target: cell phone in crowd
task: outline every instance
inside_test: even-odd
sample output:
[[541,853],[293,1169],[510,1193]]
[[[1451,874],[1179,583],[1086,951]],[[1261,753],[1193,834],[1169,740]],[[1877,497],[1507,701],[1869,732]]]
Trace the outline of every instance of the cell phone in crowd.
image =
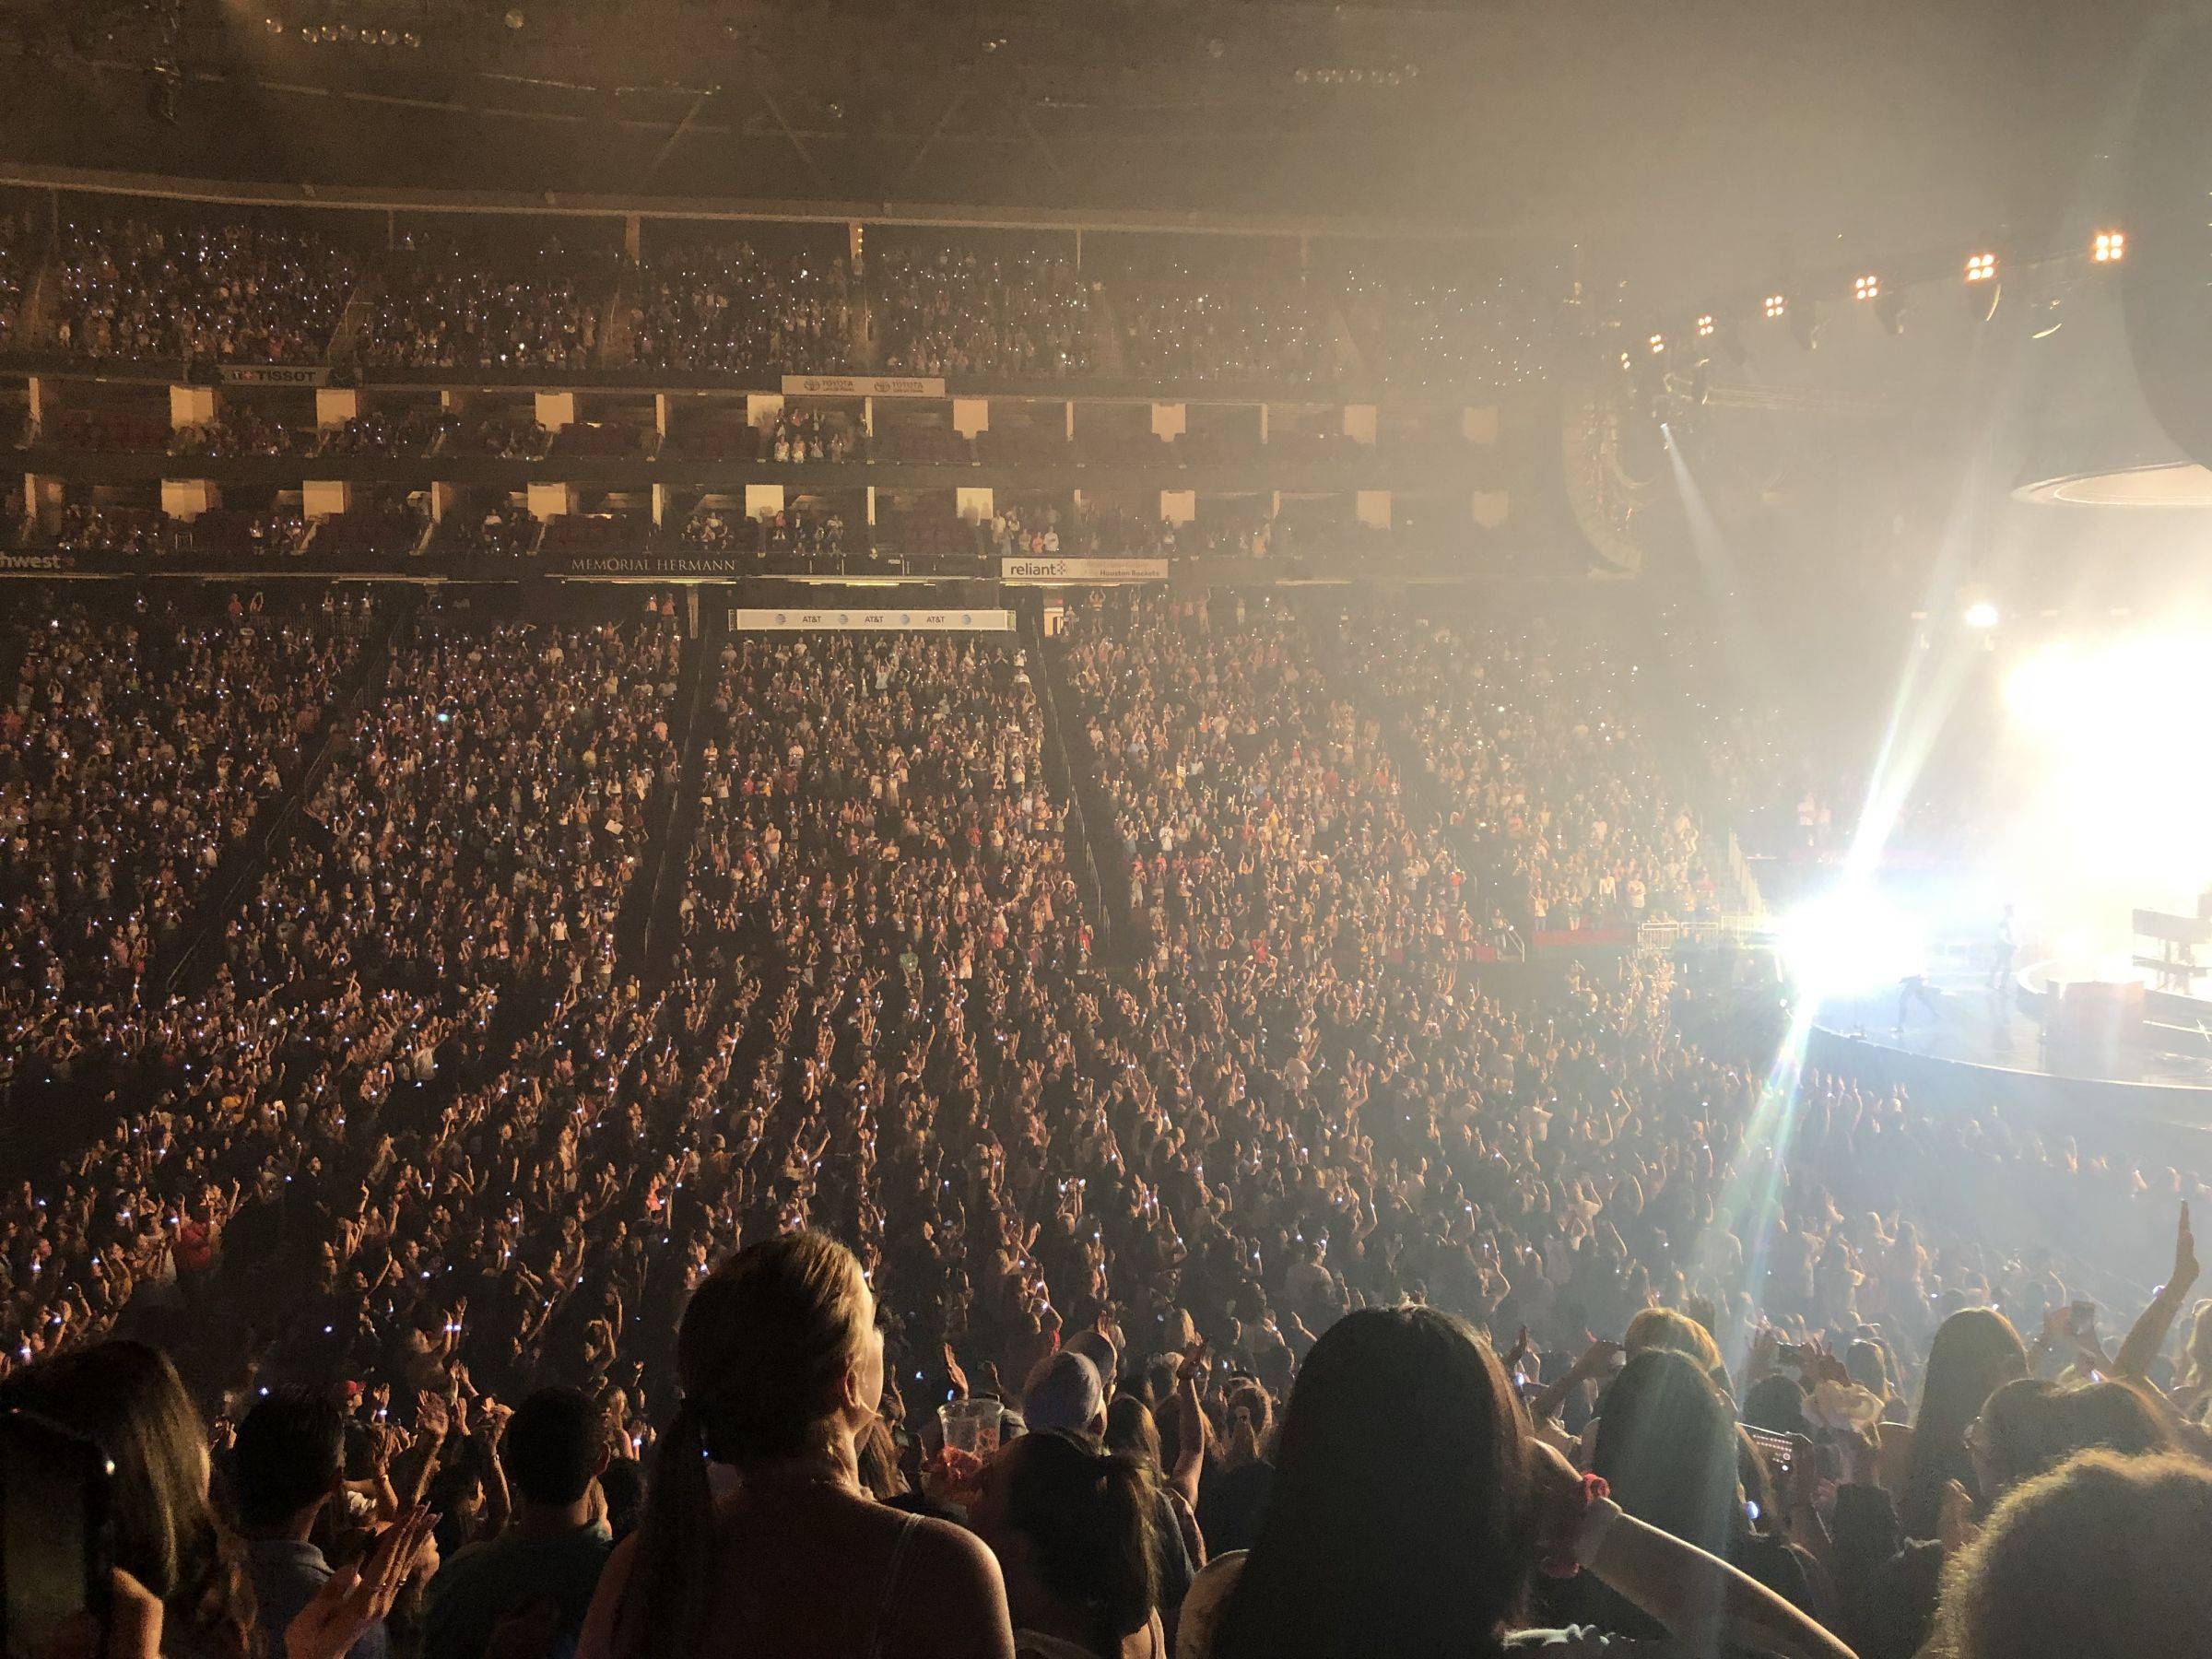
[[1778,1481],[1789,1476],[1794,1460],[1794,1445],[1789,1436],[1760,1429],[1747,1427],[1747,1432],[1765,1461],[1771,1477]]
[[0,1631],[7,1659],[33,1659],[47,1653],[65,1622],[90,1612],[104,1632],[109,1607],[109,1505],[113,1465],[96,1443],[35,1414],[18,1410],[0,1414]]

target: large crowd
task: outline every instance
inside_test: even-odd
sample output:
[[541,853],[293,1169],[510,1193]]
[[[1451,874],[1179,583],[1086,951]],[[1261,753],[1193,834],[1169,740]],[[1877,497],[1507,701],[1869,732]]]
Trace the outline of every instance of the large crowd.
[[[9,1007],[14,1100],[76,1117],[52,1126],[61,1170],[0,1196],[0,1391],[100,1440],[122,1471],[213,1434],[213,1478],[123,1478],[168,1549],[118,1548],[134,1653],[1021,1653],[1037,1659],[1590,1650],[1670,1636],[1804,1656],[2139,1652],[2188,1645],[2212,1499],[2199,1417],[2212,1382],[2212,1321],[2184,1320],[2194,1175],[2086,1149],[1969,1102],[1931,1102],[1838,1077],[1804,1077],[1778,1112],[1771,1022],[1664,955],[1500,959],[1535,924],[1688,912],[1707,903],[1713,841],[1667,731],[1663,665],[1591,619],[1518,623],[1458,611],[1419,622],[1273,596],[1077,594],[1059,636],[722,631],[686,636],[671,600],[575,598],[559,620],[438,600],[393,619],[218,947],[176,1000],[134,995],[75,935]],[[9,925],[74,921],[77,904],[41,910],[38,874],[137,900],[160,846],[133,830],[135,794],[187,780],[104,769],[121,829],[83,852],[53,753],[144,748],[136,721],[153,700],[229,713],[222,688],[262,685],[253,719],[201,714],[174,740],[196,770],[192,811],[346,676],[357,629],[242,611],[176,636],[157,619],[59,614],[26,629],[10,733]],[[2153,1523],[2150,1561],[2107,1546]]]
[[126,620],[97,622],[81,604],[12,616],[0,656],[14,662],[14,678],[0,723],[0,1010],[14,1047],[42,1027],[64,1053],[100,1042],[100,1031],[72,1029],[77,1009],[135,1004],[153,957],[190,919],[193,902],[229,846],[243,838],[300,762],[327,702],[347,677],[358,641],[296,618],[182,616],[166,605],[146,604]]
[[834,372],[857,367],[853,359],[852,284],[844,259],[761,251],[745,241],[686,243],[647,258],[639,272],[630,325],[634,359],[642,367],[691,372],[741,375],[798,371]]
[[1032,377],[1083,374],[1094,369],[1090,287],[1070,260],[1034,249],[1006,259],[968,249],[940,247],[934,250],[884,250],[873,260],[874,319],[885,368],[891,372],[922,375]]
[[[1497,390],[1538,381],[1548,369],[1548,321],[1536,281],[1463,271],[1447,254],[1359,247],[1312,263],[1286,244],[1086,255],[1074,239],[1023,244],[996,232],[876,242],[856,262],[789,227],[764,227],[757,237],[653,229],[632,258],[593,226],[579,240],[549,228],[540,239],[483,231],[365,234],[362,225],[217,210],[136,213],[102,207],[69,215],[46,251],[42,237],[10,217],[0,229],[0,347],[29,343],[91,359],[229,363],[357,362],[381,368],[571,371],[637,369],[715,377],[869,371],[924,376],[1060,379],[1095,374],[1254,384]],[[37,341],[10,327],[41,257],[56,264],[56,304]]]
[[449,240],[428,240],[394,253],[382,276],[382,288],[360,345],[363,361],[421,368],[543,368],[564,371],[595,368],[600,320],[609,301],[618,267],[615,256],[547,245],[526,260],[508,262]]
[[71,222],[61,227],[55,251],[60,277],[55,341],[64,349],[88,358],[255,363],[311,363],[324,359],[353,288],[357,263],[343,248],[312,229],[273,228],[243,222],[179,218],[170,220],[120,217]]

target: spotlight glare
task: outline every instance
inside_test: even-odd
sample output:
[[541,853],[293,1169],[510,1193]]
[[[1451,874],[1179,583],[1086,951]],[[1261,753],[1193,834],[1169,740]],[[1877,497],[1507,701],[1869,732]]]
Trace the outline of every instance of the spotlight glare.
[[1714,333],[1715,322],[1712,314],[1701,314],[1697,319],[1696,331],[1699,337],[1709,337]]
[[1970,283],[1986,282],[1994,278],[1995,272],[1995,256],[1992,253],[1983,253],[1971,255],[1967,261],[1964,278]]
[[1810,1003],[1839,995],[1861,995],[1894,987],[1903,979],[1924,969],[1923,939],[1912,919],[1863,882],[1816,898],[1783,918],[1778,929],[1781,954],[1792,976]]
[[2119,230],[2105,230],[2095,233],[2091,246],[2091,256],[2094,262],[2101,264],[2116,263],[2124,258],[2125,251],[2125,234]]
[[1653,334],[1649,340],[1650,350],[1654,356],[1662,354],[1666,350],[1666,342],[1663,334]]
[[1858,276],[1853,281],[1853,294],[1855,300],[1863,301],[1874,300],[1879,296],[1880,285],[1878,276],[1872,274]]
[[1994,628],[2001,619],[2001,615],[1994,604],[1987,600],[1978,600],[1968,606],[1963,614],[1963,619],[1968,627],[1984,630]]
[[1781,294],[1773,294],[1767,297],[1764,301],[1764,315],[1768,320],[1779,319],[1785,315],[1787,308],[1786,297]]

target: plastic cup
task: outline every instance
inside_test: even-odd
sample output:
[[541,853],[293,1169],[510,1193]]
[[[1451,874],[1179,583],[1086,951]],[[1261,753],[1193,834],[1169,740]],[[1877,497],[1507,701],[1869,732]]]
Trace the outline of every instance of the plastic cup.
[[968,1399],[948,1402],[939,1407],[939,1417],[946,1448],[986,1461],[999,1445],[1001,1406],[994,1399]]

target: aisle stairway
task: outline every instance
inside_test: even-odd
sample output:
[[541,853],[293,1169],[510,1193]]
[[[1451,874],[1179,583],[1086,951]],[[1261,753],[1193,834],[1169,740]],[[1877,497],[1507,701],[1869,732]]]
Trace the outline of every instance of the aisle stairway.
[[1021,639],[1041,708],[1045,782],[1052,794],[1068,804],[1066,859],[1077,880],[1086,915],[1093,919],[1092,963],[1107,968],[1123,965],[1138,939],[1129,907],[1125,859],[1114,833],[1112,808],[1098,779],[1077,700],[1066,681],[1062,648],[1044,638],[1042,590],[1027,589],[1016,600]]
[[211,983],[221,962],[223,935],[233,912],[266,869],[285,853],[305,820],[304,805],[329,767],[342,735],[349,731],[361,711],[382,694],[391,673],[394,641],[420,602],[418,589],[395,586],[380,594],[382,610],[346,680],[322,712],[312,747],[296,771],[285,779],[277,796],[263,807],[250,831],[228,846],[183,926],[159,947],[146,975],[144,999],[156,1006],[174,994],[194,994]]
[[689,855],[700,818],[705,721],[712,719],[708,698],[719,670],[720,654],[726,633],[726,606],[712,603],[700,605],[697,630],[685,640],[669,733],[679,756],[676,776],[651,806],[646,847],[616,927],[618,973],[655,982],[665,973],[681,941],[680,907],[689,876]]

